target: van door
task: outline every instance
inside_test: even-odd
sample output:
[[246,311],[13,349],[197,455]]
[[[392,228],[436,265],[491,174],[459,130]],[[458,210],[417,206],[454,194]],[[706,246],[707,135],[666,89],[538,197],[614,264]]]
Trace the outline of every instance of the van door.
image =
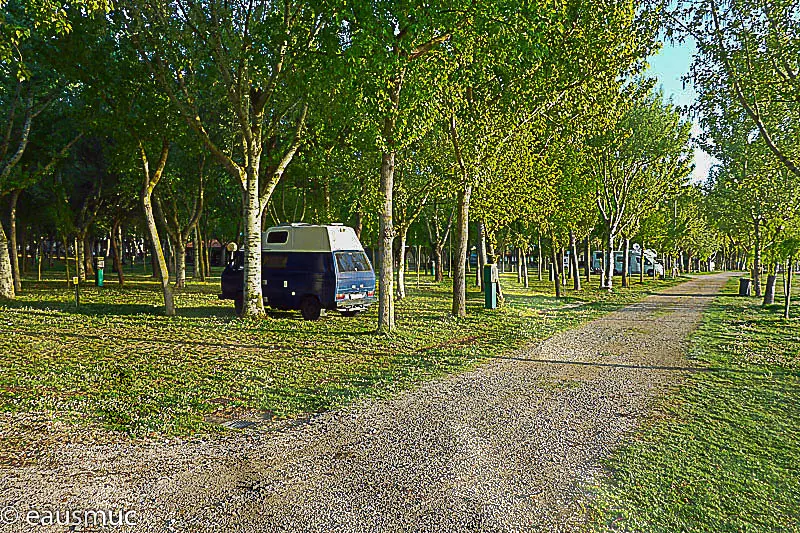
[[286,309],[288,304],[286,296],[288,288],[287,270],[288,262],[288,253],[282,252],[262,252],[262,290],[269,306],[279,309]]

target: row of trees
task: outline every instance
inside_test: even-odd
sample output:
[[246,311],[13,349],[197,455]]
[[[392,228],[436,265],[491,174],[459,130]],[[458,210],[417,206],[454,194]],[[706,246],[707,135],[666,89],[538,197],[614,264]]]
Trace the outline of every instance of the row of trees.
[[745,241],[731,238],[710,214],[709,192],[685,182],[691,170],[689,124],[642,74],[646,58],[657,50],[659,32],[681,20],[686,33],[698,32],[692,13],[671,13],[653,2],[577,0],[536,5],[515,1],[449,1],[436,4],[375,1],[270,3],[246,1],[71,3],[44,25],[39,1],[17,0],[5,5],[4,26],[14,36],[3,45],[1,108],[6,118],[0,156],[0,193],[7,201],[6,231],[0,230],[0,295],[9,299],[21,290],[17,253],[27,247],[17,240],[17,217],[23,213],[27,235],[71,245],[84,271],[90,270],[92,243],[102,237],[114,248],[125,249],[125,235],[149,241],[168,315],[175,312],[165,245],[173,251],[175,287],[185,284],[185,251],[190,240],[199,259],[212,237],[222,242],[243,240],[245,251],[244,315],[262,315],[260,237],[264,225],[287,221],[346,222],[378,250],[379,331],[394,330],[394,300],[405,296],[404,256],[409,239],[427,240],[441,280],[445,245],[453,243],[453,315],[466,314],[467,254],[474,243],[480,264],[495,261],[501,247],[547,254],[557,266],[565,250],[572,250],[574,287],[579,288],[578,249],[600,241],[607,254],[602,286],[613,287],[613,249],[628,249],[631,238],[675,257],[684,268],[721,250],[730,258],[741,254]]
[[[704,0],[679,3],[672,17],[672,28],[681,36],[693,38],[699,47],[689,76],[700,94],[695,109],[705,132],[704,148],[718,160],[707,185],[706,212],[718,236],[718,246],[743,256],[752,273],[756,295],[764,297],[764,305],[773,303],[778,270],[785,272],[785,317],[789,318],[791,278],[794,263],[800,252],[800,120],[800,5],[790,0],[763,2],[755,0]],[[762,288],[762,272],[767,274],[766,287]]]

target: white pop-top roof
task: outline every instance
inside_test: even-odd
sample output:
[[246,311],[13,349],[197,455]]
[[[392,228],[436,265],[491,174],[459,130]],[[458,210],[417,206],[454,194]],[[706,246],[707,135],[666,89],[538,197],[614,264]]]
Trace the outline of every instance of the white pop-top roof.
[[313,225],[301,223],[294,223],[271,227],[262,234],[262,251],[291,251],[314,252],[327,252],[341,250],[364,250],[353,228],[339,224],[325,225]]

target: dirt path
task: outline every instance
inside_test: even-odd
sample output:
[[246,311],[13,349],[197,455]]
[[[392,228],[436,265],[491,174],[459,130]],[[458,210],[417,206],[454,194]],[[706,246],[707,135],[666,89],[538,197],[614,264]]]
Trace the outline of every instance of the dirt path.
[[[353,408],[324,414],[282,432],[239,435],[208,441],[137,446],[67,446],[59,451],[52,466],[3,471],[1,506],[12,505],[23,513],[28,509],[135,509],[137,526],[129,531],[388,531],[572,531],[578,524],[583,484],[598,474],[599,463],[647,413],[651,398],[689,371],[684,353],[685,339],[695,328],[705,307],[730,276],[719,274],[697,278],[508,357],[488,363],[473,371],[430,382],[390,400],[367,402]],[[10,531],[31,531],[30,526],[15,526]]]

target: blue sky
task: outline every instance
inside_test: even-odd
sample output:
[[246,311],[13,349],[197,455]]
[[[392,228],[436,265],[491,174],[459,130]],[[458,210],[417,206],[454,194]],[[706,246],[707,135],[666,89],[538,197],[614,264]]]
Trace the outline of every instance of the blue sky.
[[[681,44],[667,42],[659,53],[649,59],[650,68],[648,74],[656,78],[664,93],[666,98],[671,98],[674,104],[681,106],[689,106],[695,101],[696,92],[689,81],[685,83],[681,78],[688,72],[696,46],[694,40],[689,40]],[[714,163],[714,159],[699,148],[695,148],[695,169],[692,177],[693,181],[705,181],[708,175],[709,170]],[[699,125],[695,119],[693,126],[693,135],[697,136],[701,133]]]

